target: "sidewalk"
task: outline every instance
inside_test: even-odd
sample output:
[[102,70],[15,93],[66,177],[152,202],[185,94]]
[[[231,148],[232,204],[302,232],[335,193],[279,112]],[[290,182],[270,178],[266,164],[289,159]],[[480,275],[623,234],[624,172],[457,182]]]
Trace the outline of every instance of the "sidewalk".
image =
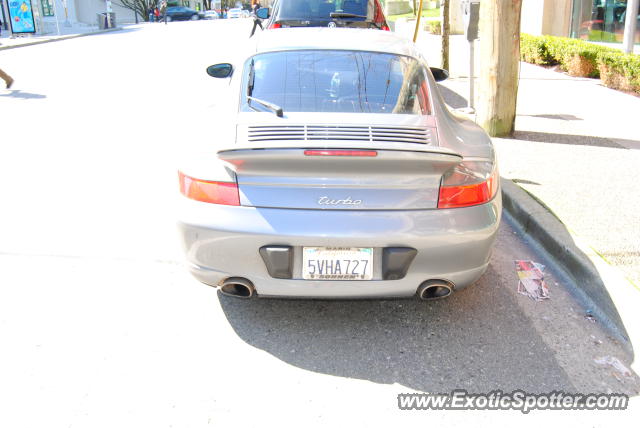
[[111,28],[104,30],[100,30],[97,26],[93,26],[82,24],[76,24],[70,27],[65,26],[60,22],[60,33],[59,35],[56,28],[52,33],[33,35],[27,34],[10,37],[9,32],[3,30],[0,39],[0,50],[9,49],[62,40],[107,32],[121,30],[122,27]]

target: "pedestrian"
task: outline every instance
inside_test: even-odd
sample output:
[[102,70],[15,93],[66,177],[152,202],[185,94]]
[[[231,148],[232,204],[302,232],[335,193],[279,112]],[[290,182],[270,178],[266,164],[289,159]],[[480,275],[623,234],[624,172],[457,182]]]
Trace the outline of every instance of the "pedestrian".
[[263,30],[263,28],[261,20],[257,15],[257,10],[261,7],[259,2],[258,0],[254,0],[253,6],[252,9],[252,15],[254,20],[254,24],[251,33],[250,38],[254,35],[257,26],[260,26],[261,30]]
[[156,7],[154,11],[154,15],[156,19],[156,21],[160,22],[160,10]]
[[6,73],[1,69],[0,70],[0,78],[4,80],[6,85],[6,88],[9,90],[14,82],[14,79]]
[[150,6],[147,12],[148,14],[149,22],[153,23],[154,21],[155,14],[154,12],[154,8]]

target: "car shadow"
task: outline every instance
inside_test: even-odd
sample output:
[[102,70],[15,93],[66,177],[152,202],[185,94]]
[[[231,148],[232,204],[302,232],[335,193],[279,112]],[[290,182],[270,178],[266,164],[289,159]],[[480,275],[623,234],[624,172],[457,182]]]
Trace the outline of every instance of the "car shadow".
[[[397,383],[423,392],[442,392],[461,387],[471,391],[509,390],[544,391],[555,389],[572,390],[572,385],[567,375],[554,360],[553,354],[538,334],[529,334],[535,330],[505,287],[495,286],[500,276],[490,267],[478,283],[444,300],[425,302],[414,299],[337,301],[261,299],[239,300],[218,294],[221,306],[230,324],[240,338],[250,345],[265,351],[287,363],[303,369],[326,374],[386,384]],[[546,383],[535,375],[541,371],[548,373],[554,384]]]

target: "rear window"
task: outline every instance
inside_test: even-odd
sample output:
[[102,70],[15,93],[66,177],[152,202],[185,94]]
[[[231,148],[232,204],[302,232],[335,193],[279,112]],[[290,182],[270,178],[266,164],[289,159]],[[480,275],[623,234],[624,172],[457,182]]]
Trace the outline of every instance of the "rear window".
[[243,79],[243,101],[240,108],[244,111],[268,111],[265,107],[254,101],[247,102],[247,95],[280,107],[286,112],[332,112],[410,114],[425,115],[431,112],[424,67],[414,58],[390,54],[355,51],[330,51],[311,50],[303,51],[277,52],[257,55],[248,61]]
[[[330,20],[330,13],[335,12],[349,13],[354,15],[367,16],[368,3],[372,0],[334,0],[330,1],[316,0],[282,0],[280,7],[279,20],[323,19]],[[353,20],[362,20],[365,18],[354,17]]]

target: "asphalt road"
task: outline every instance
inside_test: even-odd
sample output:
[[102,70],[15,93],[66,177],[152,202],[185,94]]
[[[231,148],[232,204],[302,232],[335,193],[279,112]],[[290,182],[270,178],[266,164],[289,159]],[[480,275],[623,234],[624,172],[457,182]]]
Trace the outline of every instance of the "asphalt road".
[[[417,425],[517,424],[535,427],[553,420],[566,426],[627,425],[638,412],[635,398],[631,410],[614,412],[535,412],[522,419],[520,412],[399,411],[396,395],[403,392],[448,392],[459,387],[476,392],[522,389],[529,392],[623,392],[637,396],[640,387],[636,376],[626,377],[593,361],[609,354],[630,363],[618,344],[596,323],[585,318],[584,311],[553,273],[553,264],[537,253],[504,221],[489,270],[476,285],[443,301],[426,303],[413,300],[341,301],[233,300],[192,279],[184,268],[175,230],[173,204],[177,196],[176,160],[181,148],[195,140],[216,143],[216,115],[200,113],[217,103],[224,86],[205,75],[205,66],[223,60],[250,31],[250,20],[143,25],[118,32],[2,52],[1,67],[17,78],[13,91],[0,90],[1,143],[0,162],[0,427],[105,427],[327,425],[348,426]],[[533,260],[549,265],[550,300],[538,303],[516,293],[515,259]]]

